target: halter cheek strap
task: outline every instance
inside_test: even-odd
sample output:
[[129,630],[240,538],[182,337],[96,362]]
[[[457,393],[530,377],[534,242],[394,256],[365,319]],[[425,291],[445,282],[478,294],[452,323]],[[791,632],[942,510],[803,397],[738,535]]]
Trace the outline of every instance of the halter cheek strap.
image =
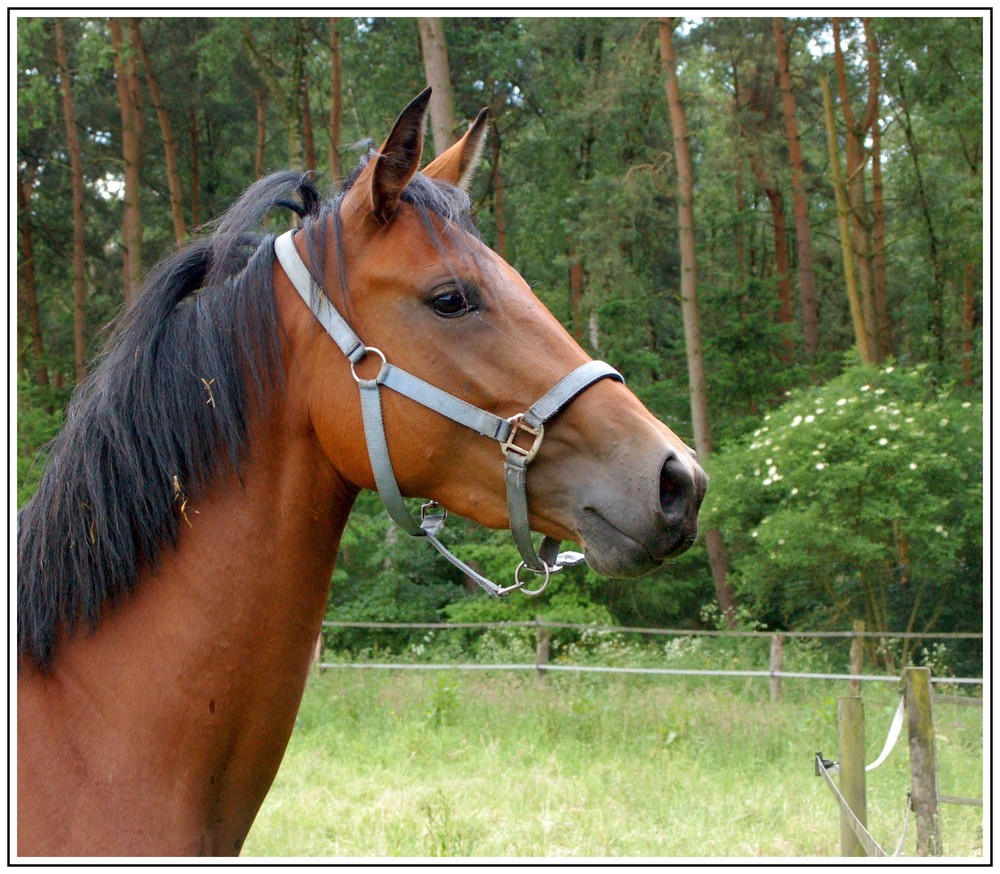
[[[544,426],[582,392],[604,378],[624,382],[620,374],[605,362],[591,361],[573,370],[523,413],[504,419],[470,404],[387,362],[382,351],[364,344],[318,286],[295,248],[292,230],[276,238],[274,245],[278,260],[295,289],[351,364],[352,374],[359,385],[362,416],[370,462],[378,492],[391,518],[410,536],[425,537],[448,560],[492,595],[502,595],[518,589],[527,594],[541,594],[553,573],[584,560],[579,552],[559,552],[560,541],[546,536],[536,553],[529,524],[526,485],[527,467],[537,453],[544,438]],[[380,389],[384,386],[498,443],[504,457],[505,477],[511,533],[522,559],[514,575],[514,585],[500,587],[461,561],[442,544],[438,537],[447,517],[447,510],[434,501],[423,505],[419,522],[413,517],[404,502],[391,463],[384,428]],[[360,378],[355,367],[369,354],[380,359],[380,368],[375,378]],[[542,584],[534,590],[528,590],[519,575],[524,568],[544,577]],[[523,434],[528,448],[514,441]]]

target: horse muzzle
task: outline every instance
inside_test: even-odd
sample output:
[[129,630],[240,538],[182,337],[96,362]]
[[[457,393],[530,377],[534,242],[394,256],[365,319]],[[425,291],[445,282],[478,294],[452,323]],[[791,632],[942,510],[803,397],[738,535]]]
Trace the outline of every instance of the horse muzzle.
[[577,497],[574,525],[589,566],[600,575],[619,578],[641,576],[659,568],[666,559],[682,554],[696,541],[698,512],[707,488],[707,476],[693,458],[671,451],[655,464],[643,464],[627,457],[607,467],[604,476],[590,479],[585,494]]

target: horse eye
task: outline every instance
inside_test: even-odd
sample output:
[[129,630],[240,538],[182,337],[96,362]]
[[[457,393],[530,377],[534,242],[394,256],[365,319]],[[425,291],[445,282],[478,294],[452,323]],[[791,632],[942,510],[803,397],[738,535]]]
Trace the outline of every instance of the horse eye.
[[463,316],[472,310],[472,306],[464,293],[456,289],[452,289],[437,296],[432,300],[431,304],[436,314],[444,318],[455,318]]

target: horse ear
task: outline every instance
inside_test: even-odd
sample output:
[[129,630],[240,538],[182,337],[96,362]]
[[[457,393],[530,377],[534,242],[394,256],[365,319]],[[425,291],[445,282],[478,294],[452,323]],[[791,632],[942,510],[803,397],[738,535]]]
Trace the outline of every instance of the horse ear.
[[487,128],[488,108],[483,108],[462,138],[425,167],[423,172],[426,176],[446,182],[468,190],[476,171],[486,138]]
[[383,224],[388,223],[395,212],[402,192],[418,169],[422,151],[424,132],[424,122],[431,91],[429,86],[408,104],[400,114],[387,138],[358,178],[348,195],[347,202],[353,201]]

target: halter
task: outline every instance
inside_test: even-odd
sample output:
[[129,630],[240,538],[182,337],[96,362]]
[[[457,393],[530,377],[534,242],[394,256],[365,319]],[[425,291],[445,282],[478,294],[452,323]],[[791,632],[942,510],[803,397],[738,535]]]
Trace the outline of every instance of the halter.
[[[538,453],[544,438],[544,425],[587,388],[605,378],[625,382],[616,370],[602,361],[590,361],[571,371],[526,411],[504,419],[468,403],[387,362],[382,351],[365,345],[315,282],[293,243],[294,229],[274,239],[276,256],[294,288],[351,364],[351,374],[359,385],[363,423],[369,457],[377,489],[389,515],[408,535],[426,538],[445,558],[492,595],[501,596],[517,589],[530,596],[543,592],[552,573],[585,560],[581,552],[559,552],[560,540],[545,536],[537,553],[533,545],[529,523],[526,489],[526,468]],[[511,534],[522,559],[514,573],[514,584],[503,588],[478,573],[450,552],[438,538],[448,515],[446,508],[434,501],[422,505],[419,523],[406,507],[392,468],[384,429],[380,392],[383,385],[432,410],[499,443],[503,455]],[[355,366],[369,354],[381,360],[379,372],[372,380],[359,377]],[[537,589],[528,590],[520,576],[523,568],[545,577]],[[531,438],[532,444],[527,450],[514,442],[521,432]]]

